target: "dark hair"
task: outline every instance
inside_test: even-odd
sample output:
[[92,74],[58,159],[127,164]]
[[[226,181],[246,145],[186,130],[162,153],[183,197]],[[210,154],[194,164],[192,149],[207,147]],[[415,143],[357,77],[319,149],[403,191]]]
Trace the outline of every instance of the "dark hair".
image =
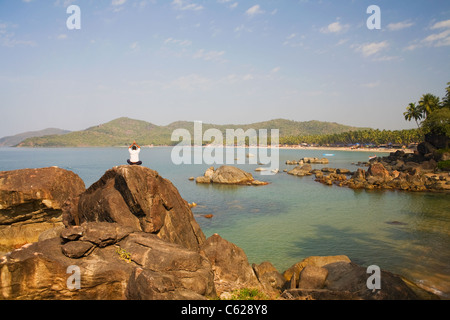
[[132,147],[132,150],[136,150],[137,148],[134,144]]

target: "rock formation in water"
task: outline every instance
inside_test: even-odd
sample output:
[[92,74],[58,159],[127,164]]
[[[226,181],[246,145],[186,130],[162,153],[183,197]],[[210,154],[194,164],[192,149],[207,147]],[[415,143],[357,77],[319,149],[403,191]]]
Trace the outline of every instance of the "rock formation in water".
[[346,186],[355,189],[390,189],[410,191],[450,192],[450,177],[448,172],[440,170],[432,155],[428,157],[418,154],[408,154],[401,151],[393,152],[388,157],[378,158],[370,161],[369,167],[366,171],[360,168],[353,173],[346,171],[343,173],[338,170],[333,170],[328,174],[316,173],[316,181],[329,185],[335,184],[341,186]]
[[241,169],[231,166],[224,165],[215,170],[213,167],[208,168],[203,176],[197,177],[196,182],[199,183],[205,183],[207,184],[212,183],[234,185],[253,185],[255,186],[268,184],[269,183],[256,180],[254,178],[251,174]]

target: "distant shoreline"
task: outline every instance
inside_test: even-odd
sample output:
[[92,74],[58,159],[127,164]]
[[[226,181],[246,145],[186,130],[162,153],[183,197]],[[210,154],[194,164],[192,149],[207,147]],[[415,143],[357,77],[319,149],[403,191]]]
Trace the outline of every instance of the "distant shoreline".
[[395,152],[399,150],[403,151],[406,153],[414,153],[414,150],[410,149],[405,149],[383,148],[361,148],[353,149],[350,147],[309,147],[289,146],[278,147],[281,149],[285,149],[306,150],[312,150],[333,151],[344,151],[359,152],[388,153]]
[[[380,153],[391,153],[400,150],[406,153],[414,153],[414,150],[410,149],[379,148],[359,148],[355,149],[350,147],[314,147],[310,146],[306,147],[302,146],[288,146],[279,146],[278,149],[289,150],[310,150],[333,151],[344,151],[357,152]],[[33,149],[56,149],[60,148],[62,149],[79,148],[129,148],[126,146],[60,146],[44,147],[38,146],[40,147],[0,147],[1,148]],[[172,148],[176,146],[162,145],[155,145],[151,146],[147,145],[140,146],[144,149],[155,148]],[[256,147],[252,146],[245,146],[245,148],[272,148],[270,145],[268,146],[260,146]],[[202,146],[205,147],[212,147],[214,148],[219,146],[209,145],[211,146]],[[230,148],[230,146],[222,146],[225,148]],[[194,148],[199,146],[190,146]]]

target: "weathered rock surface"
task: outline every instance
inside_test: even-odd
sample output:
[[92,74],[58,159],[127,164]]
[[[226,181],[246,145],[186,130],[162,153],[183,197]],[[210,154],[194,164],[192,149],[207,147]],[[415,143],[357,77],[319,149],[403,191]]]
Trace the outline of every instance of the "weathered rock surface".
[[311,169],[312,171],[312,168],[310,164],[305,164],[301,166],[297,166],[291,170],[287,172],[288,174],[298,176],[303,176],[310,175],[312,174]]
[[171,182],[161,177],[156,171],[140,166],[118,166],[107,171],[100,180],[95,183],[77,198],[72,200],[64,209],[64,222],[67,226],[78,225],[84,222],[113,222],[130,227],[134,230],[152,233],[164,240],[182,245],[190,249],[197,250],[205,240],[204,234],[195,220],[187,202],[181,197],[178,191]]
[[284,278],[272,264],[271,262],[266,261],[258,265],[254,264],[253,263],[252,267],[259,281],[263,287],[265,292],[270,296],[276,297],[282,292],[286,281]]
[[[90,300],[105,299],[202,299],[215,296],[214,279],[210,263],[205,257],[182,246],[164,241],[152,234],[133,230],[115,223],[97,222],[90,222],[78,227],[70,227],[58,238],[38,242],[14,251],[3,257],[0,263],[0,299],[86,299]],[[71,276],[67,272],[69,266],[77,266],[80,271],[80,288],[71,290],[67,287],[67,279]]]
[[399,276],[386,271],[381,270],[380,278],[381,282],[381,289],[377,290],[370,290],[367,286],[367,279],[371,275],[367,274],[367,269],[353,263],[345,256],[334,256],[330,257],[310,257],[291,267],[284,275],[289,280],[299,275],[299,281],[283,292],[281,297],[285,299],[294,299],[341,300],[406,300],[429,299],[437,299],[437,296],[426,291]]
[[[0,257],[0,299],[75,299],[92,300],[151,299],[155,300],[227,298],[236,290],[247,288],[258,289],[268,298],[291,299],[430,299],[436,297],[396,275],[382,271],[381,278],[382,289],[374,292],[366,287],[367,276],[366,269],[353,263],[345,256],[323,257],[310,257],[292,266],[281,275],[269,261],[251,267],[246,255],[242,249],[216,234],[206,239],[194,219],[187,203],[182,199],[174,186],[155,172],[143,167],[128,166],[109,169],[102,178],[81,195],[66,202],[64,210],[66,227],[53,234],[49,231],[40,241],[29,244]],[[79,287],[74,286],[79,274]]]
[[256,288],[261,289],[262,287],[249,263],[246,255],[243,250],[234,244],[224,239],[216,233],[206,240],[205,244],[201,248],[211,263],[214,274],[214,280],[218,294],[229,293],[235,290],[243,288]]
[[[434,159],[431,153],[426,156],[419,154],[404,153],[403,151],[396,151],[395,153],[391,153],[390,156],[373,160],[369,163],[369,167],[367,171],[360,168],[354,173],[343,171],[340,169],[334,170],[328,169],[329,174],[316,175],[316,181],[329,185],[335,184],[341,186],[347,186],[353,189],[390,189],[410,191],[450,192],[450,176],[448,172],[440,171],[437,167],[437,163]],[[427,148],[425,142],[422,148]],[[443,157],[443,152],[438,154]],[[338,174],[339,172],[344,174]]]
[[244,170],[231,166],[224,165],[215,170],[214,171],[214,167],[208,168],[203,176],[197,177],[196,182],[199,183],[212,183],[223,184],[246,185],[264,185],[269,184],[266,182],[255,180],[251,173],[245,172]]
[[25,169],[0,172],[0,251],[8,251],[16,246],[37,241],[41,233],[49,229],[62,226],[61,220],[62,208],[66,200],[79,194],[85,190],[84,181],[73,172],[55,167],[32,169]]

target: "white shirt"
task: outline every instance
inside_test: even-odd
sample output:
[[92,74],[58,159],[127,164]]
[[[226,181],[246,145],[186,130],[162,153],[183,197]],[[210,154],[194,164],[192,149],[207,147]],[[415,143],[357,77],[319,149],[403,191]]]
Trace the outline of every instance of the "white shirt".
[[130,162],[134,163],[139,162],[139,158],[140,148],[138,148],[135,150],[134,150],[131,148],[129,148],[130,158]]

